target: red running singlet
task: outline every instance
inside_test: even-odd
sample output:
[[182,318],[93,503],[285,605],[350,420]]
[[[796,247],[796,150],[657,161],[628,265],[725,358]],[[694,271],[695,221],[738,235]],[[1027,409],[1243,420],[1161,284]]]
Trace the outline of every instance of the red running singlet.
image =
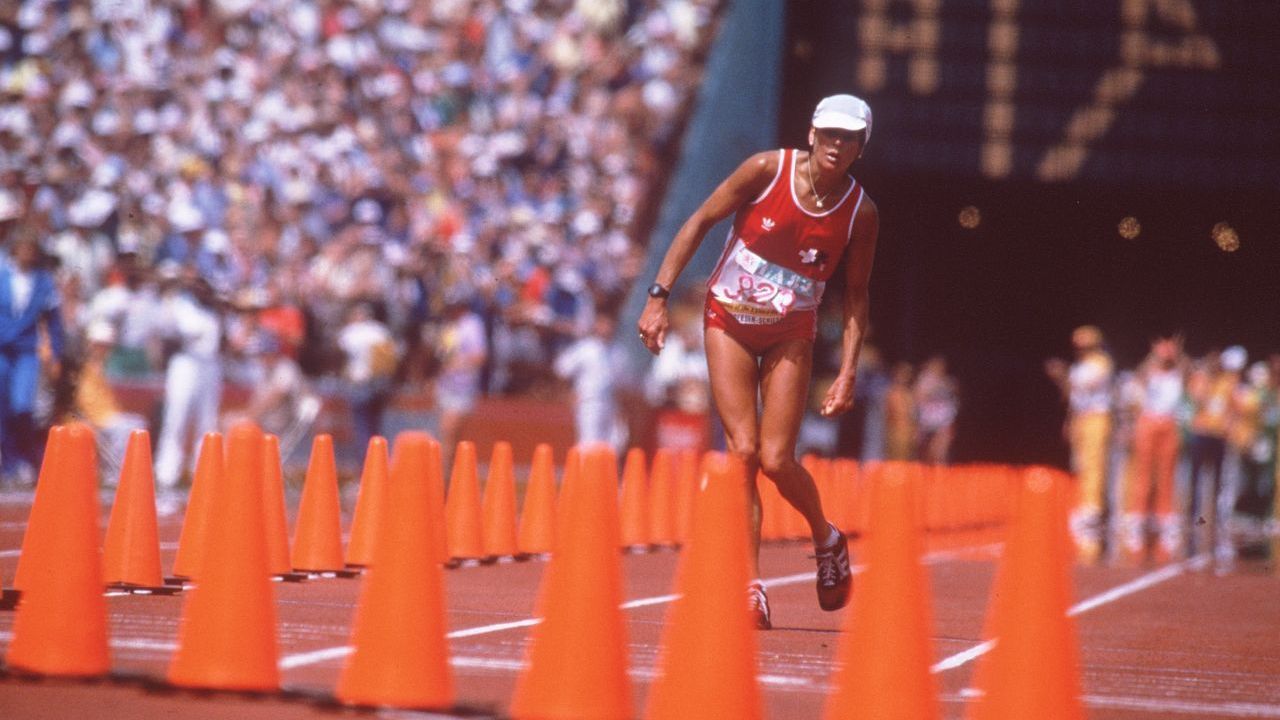
[[853,222],[865,193],[855,179],[833,208],[817,214],[802,208],[795,189],[795,162],[797,151],[779,149],[779,171],[762,194],[737,212],[725,248],[708,282],[704,327],[719,327],[754,354],[761,355],[777,343],[798,338],[813,340],[816,333],[816,315],[828,280],[834,272],[852,235]]

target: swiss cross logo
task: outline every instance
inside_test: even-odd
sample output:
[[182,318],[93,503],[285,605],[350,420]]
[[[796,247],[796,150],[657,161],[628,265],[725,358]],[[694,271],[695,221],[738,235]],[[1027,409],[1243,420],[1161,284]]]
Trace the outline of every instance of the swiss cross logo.
[[761,224],[764,231],[768,232],[773,230],[776,224],[774,220],[770,217],[766,217],[762,219]]

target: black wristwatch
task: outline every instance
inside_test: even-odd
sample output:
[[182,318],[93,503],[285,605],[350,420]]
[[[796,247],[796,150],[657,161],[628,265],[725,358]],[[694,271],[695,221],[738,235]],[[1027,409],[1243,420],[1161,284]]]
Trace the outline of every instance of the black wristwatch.
[[670,290],[659,283],[656,282],[649,286],[647,292],[649,297],[666,300],[670,295]]

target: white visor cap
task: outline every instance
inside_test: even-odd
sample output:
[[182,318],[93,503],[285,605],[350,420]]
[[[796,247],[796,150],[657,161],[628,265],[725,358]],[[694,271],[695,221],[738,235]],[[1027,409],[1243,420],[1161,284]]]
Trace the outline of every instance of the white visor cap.
[[856,96],[845,94],[839,94],[823,98],[817,105],[812,117],[811,125],[818,129],[836,128],[855,132],[865,130],[864,142],[869,141],[872,127],[872,110],[866,102]]

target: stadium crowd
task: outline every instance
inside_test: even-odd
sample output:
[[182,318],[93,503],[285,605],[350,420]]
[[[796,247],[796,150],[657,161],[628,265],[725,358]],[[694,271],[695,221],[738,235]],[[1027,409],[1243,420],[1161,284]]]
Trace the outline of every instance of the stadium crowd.
[[257,0],[25,0],[0,6],[0,233],[6,242],[0,338],[6,405],[0,420],[5,478],[29,479],[37,463],[34,427],[68,415],[82,416],[118,439],[140,423],[111,398],[112,383],[164,374],[164,407],[156,458],[158,483],[171,486],[191,463],[182,440],[215,427],[224,378],[266,395],[295,392],[303,383],[343,388],[362,437],[376,431],[392,385],[432,388],[445,436],[482,393],[530,392],[550,375],[556,356],[599,329],[642,266],[645,217],[699,77],[719,6],[715,0]]

